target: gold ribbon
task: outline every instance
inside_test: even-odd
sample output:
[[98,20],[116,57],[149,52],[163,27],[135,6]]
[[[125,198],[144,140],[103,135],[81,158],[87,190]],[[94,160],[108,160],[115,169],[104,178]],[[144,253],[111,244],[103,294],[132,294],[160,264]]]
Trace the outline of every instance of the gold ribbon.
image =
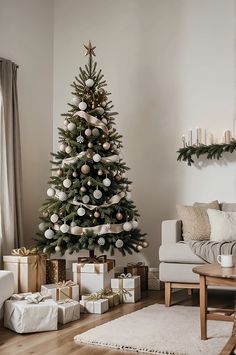
[[[77,155],[73,157],[63,159],[62,162],[62,168],[66,165],[74,164],[76,161],[84,157],[87,153],[86,151],[82,151]],[[100,161],[104,163],[109,163],[116,162],[120,159],[119,155],[113,155],[106,157],[102,157]]]
[[103,224],[105,225],[100,225],[92,227],[78,227],[80,226],[70,227],[68,233],[79,236],[86,233],[87,232],[93,232],[97,235],[102,235],[106,234],[111,233],[117,234],[122,232],[123,230],[123,224]]
[[108,129],[106,125],[101,121],[95,117],[83,111],[76,111],[73,116],[78,116],[86,120],[89,124],[93,126],[101,129],[104,133],[108,135]]
[[72,298],[72,286],[73,286],[77,285],[71,280],[67,281],[57,282],[56,285],[56,299],[59,300],[60,300],[62,294],[63,298],[65,297],[65,299],[70,298]]
[[78,263],[84,264],[88,263],[92,264],[96,263],[94,264],[105,263],[107,261],[107,257],[105,254],[103,255],[91,257],[78,257]]
[[20,247],[22,248],[15,249],[14,248],[11,252],[12,255],[19,256],[23,256],[36,255],[38,254],[38,250],[35,248],[28,249],[24,247]]
[[69,280],[67,281],[58,282],[57,281],[56,286],[60,288],[65,287],[75,286],[77,284],[71,280]]

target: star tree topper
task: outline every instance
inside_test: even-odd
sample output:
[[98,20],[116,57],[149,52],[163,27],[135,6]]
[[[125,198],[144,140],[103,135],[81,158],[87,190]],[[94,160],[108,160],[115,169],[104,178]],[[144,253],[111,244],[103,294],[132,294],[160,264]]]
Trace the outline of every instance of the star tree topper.
[[83,44],[85,45],[84,46],[86,50],[85,56],[89,55],[91,56],[93,56],[91,55],[96,56],[95,52],[94,51],[96,47],[97,46],[92,46],[91,42],[90,40],[88,45]]

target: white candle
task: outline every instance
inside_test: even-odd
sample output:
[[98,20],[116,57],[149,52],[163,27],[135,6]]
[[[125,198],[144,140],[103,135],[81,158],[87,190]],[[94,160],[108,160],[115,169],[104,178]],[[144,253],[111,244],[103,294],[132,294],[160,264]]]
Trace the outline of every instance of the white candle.
[[207,131],[205,128],[204,133],[204,144],[207,145]]
[[192,146],[192,129],[189,129],[188,132],[188,145],[191,146]]
[[186,146],[185,138],[185,135],[182,135],[183,148],[184,147]]
[[199,142],[199,129],[200,128],[196,127],[196,143],[198,146]]

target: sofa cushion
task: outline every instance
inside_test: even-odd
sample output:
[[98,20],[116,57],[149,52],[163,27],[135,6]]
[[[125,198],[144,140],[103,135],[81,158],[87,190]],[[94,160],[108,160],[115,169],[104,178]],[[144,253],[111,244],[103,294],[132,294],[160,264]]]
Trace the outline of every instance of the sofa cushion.
[[197,206],[192,206],[178,205],[176,206],[179,219],[182,220],[183,228],[183,238],[185,241],[190,240],[209,240],[210,236],[210,226],[208,216],[206,211],[208,208],[215,209],[219,210],[219,205],[218,201],[214,201],[208,204],[201,204]]
[[227,242],[236,241],[236,212],[217,211],[217,210],[212,209],[208,209],[207,212],[208,213],[211,230],[210,239],[211,241],[220,242],[225,241]]
[[159,275],[160,281],[165,282],[187,283],[199,283],[199,275],[192,272],[193,267],[198,266],[197,264],[187,264],[167,263],[161,262],[159,268]]
[[205,262],[202,259],[194,254],[188,244],[183,242],[179,242],[177,243],[162,245],[160,246],[159,253],[159,260],[163,262],[174,263],[195,264],[193,263],[202,264]]

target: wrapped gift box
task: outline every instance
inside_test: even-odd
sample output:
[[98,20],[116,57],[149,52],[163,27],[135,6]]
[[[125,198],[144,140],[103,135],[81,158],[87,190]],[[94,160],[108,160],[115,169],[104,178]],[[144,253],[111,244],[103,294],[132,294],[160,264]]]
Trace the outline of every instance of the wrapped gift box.
[[112,290],[114,293],[118,293],[120,296],[120,302],[123,303],[134,303],[141,299],[140,278],[140,276],[132,276],[134,277],[120,278],[116,278],[111,280],[111,286]]
[[61,301],[58,302],[58,322],[62,324],[64,324],[80,319],[80,303],[74,300],[70,300],[69,302]]
[[131,263],[126,265],[128,266],[124,268],[124,272],[125,274],[130,273],[134,276],[140,276],[141,286],[141,290],[147,290],[148,288],[148,266],[146,266],[141,262],[135,264]]
[[69,281],[65,282],[53,284],[49,284],[43,285],[41,287],[41,292],[43,296],[46,293],[51,293],[52,297],[53,300],[56,301],[70,299],[77,301],[79,300],[79,285],[76,284],[71,282],[72,281]]
[[14,277],[14,293],[25,292],[32,291],[30,292],[40,291],[41,285],[45,283],[46,279],[46,255],[28,255],[24,256],[16,255],[9,255],[7,256],[3,256],[3,265],[5,270],[13,271]]
[[106,312],[109,308],[109,303],[107,299],[91,300],[87,300],[85,299],[80,301],[81,309],[81,313],[88,313],[101,314]]
[[151,290],[159,290],[164,287],[159,279],[159,273],[158,268],[149,268],[148,277],[148,289]]
[[5,302],[4,326],[18,333],[26,333],[39,332],[44,331],[57,330],[58,316],[58,307],[57,303],[49,299],[42,302],[36,303],[28,303],[24,300],[9,300]]
[[46,264],[46,284],[51,284],[64,281],[65,279],[66,281],[66,260],[64,259],[47,259]]
[[111,280],[114,276],[114,260],[108,260],[104,263],[96,263],[92,264],[88,263],[84,264],[80,263],[72,263],[73,281],[80,285],[81,294],[95,293],[97,290],[101,289],[110,288],[110,284]]

